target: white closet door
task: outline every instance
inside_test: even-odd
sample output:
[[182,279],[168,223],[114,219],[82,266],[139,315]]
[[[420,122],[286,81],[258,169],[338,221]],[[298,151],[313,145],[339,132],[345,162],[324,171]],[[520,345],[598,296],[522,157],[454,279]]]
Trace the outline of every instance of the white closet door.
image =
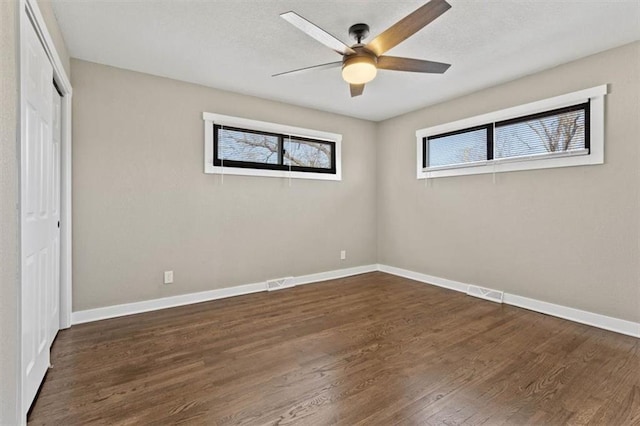
[[58,221],[52,213],[54,206],[53,175],[53,162],[54,150],[52,140],[53,100],[52,91],[53,71],[44,49],[31,25],[24,25],[21,66],[22,83],[21,92],[23,97],[22,106],[21,179],[21,251],[22,271],[21,306],[22,352],[21,360],[23,413],[27,410],[34,398],[49,365],[49,348],[51,333],[49,309],[52,304],[56,257],[54,243]]

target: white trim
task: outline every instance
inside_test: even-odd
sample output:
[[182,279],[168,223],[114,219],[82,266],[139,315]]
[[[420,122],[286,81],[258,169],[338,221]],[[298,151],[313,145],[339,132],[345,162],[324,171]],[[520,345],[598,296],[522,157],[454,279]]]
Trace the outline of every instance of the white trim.
[[421,282],[456,291],[466,293],[468,288],[469,284],[437,277],[400,268],[395,267],[382,264],[378,264],[378,271],[383,272]]
[[61,166],[61,215],[60,219],[61,223],[60,272],[60,288],[61,292],[60,299],[60,328],[65,329],[71,327],[72,297],[72,195],[72,93],[67,93],[62,100],[62,125]]
[[[246,176],[252,176],[301,179],[340,181],[341,179],[337,169],[336,174],[324,173],[301,172],[261,169],[242,168],[214,166],[210,165],[204,173],[211,174],[233,175]],[[336,154],[336,162],[338,161],[338,157]]]
[[507,120],[512,118],[534,114],[550,110],[571,106],[594,98],[601,97],[607,94],[607,84],[598,86],[550,98],[492,112],[444,124],[434,126],[416,131],[416,136],[421,138],[439,134],[487,124],[493,122]]
[[[237,175],[271,177],[338,181],[342,180],[342,172],[341,149],[342,135],[328,132],[286,125],[218,114],[203,112],[204,130],[204,173],[210,174]],[[336,174],[305,172],[295,172],[275,170],[225,167],[214,166],[213,161],[213,144],[212,146],[214,124],[282,134],[301,137],[323,140],[335,143]]]
[[213,122],[220,125],[235,127],[248,128],[254,130],[276,133],[281,133],[292,136],[305,137],[329,141],[336,141],[342,139],[342,135],[328,132],[280,124],[224,115],[205,112],[203,112],[203,120]]
[[[640,323],[625,320],[547,302],[516,295],[504,292],[503,303],[546,314],[595,327],[634,337],[640,338]],[[433,276],[417,272],[380,264],[378,268],[379,271],[425,283],[461,292],[466,294],[469,284]]]
[[[417,130],[416,135],[417,169],[417,179],[421,179],[517,171],[563,167],[604,164],[604,97],[607,93],[607,84],[591,88],[476,116],[452,122]],[[586,156],[582,151],[564,155],[545,154],[538,156],[523,157],[482,161],[470,164],[439,167],[423,168],[423,139],[430,136],[464,129],[574,105],[585,102],[590,101],[590,153]]]
[[[22,223],[22,212],[19,210],[20,234],[18,252],[20,255],[20,266],[18,270],[19,280],[19,285],[17,291],[18,299],[16,300],[17,308],[17,316],[16,320],[18,331],[18,340],[16,347],[17,360],[18,368],[16,373],[17,379],[16,400],[17,410],[16,417],[20,425],[26,425],[28,408],[23,393],[25,387],[24,360],[23,352],[24,342],[23,338],[22,315],[23,315],[22,302],[23,293],[22,272],[24,268],[22,252],[22,236],[23,232]],[[20,188],[19,203],[21,203],[23,195],[22,172],[22,147],[24,142],[23,125],[22,121],[25,119],[22,115],[24,108],[25,100],[22,90],[24,77],[22,76],[24,59],[22,53],[24,49],[23,42],[27,39],[26,32],[26,25],[31,25],[27,12],[27,0],[19,0],[18,5],[19,9],[17,34],[19,39],[16,48],[17,55],[16,59],[19,69],[19,78],[18,87],[20,88],[19,99],[18,117],[20,121],[18,124],[19,133],[18,162],[20,169],[18,172],[18,178],[20,182]]]
[[504,303],[530,310],[565,319],[595,327],[635,337],[640,338],[640,323],[629,321],[568,307],[525,297],[507,293],[504,293]]
[[213,143],[208,143],[208,141],[213,141],[214,127],[214,123],[212,120],[208,120],[204,118],[204,112],[203,114],[204,136],[204,173],[208,174],[211,173],[217,173],[214,166],[213,161],[214,154]]
[[492,163],[495,160],[479,160],[481,161],[476,161],[465,163],[460,163],[438,166],[426,167],[422,169],[425,172],[432,172],[444,170],[473,167],[484,166]]
[[371,265],[366,265],[318,273],[301,276],[292,278],[294,285],[306,285],[329,280],[336,279],[377,271],[379,269],[375,263]]
[[253,293],[265,291],[266,289],[265,283],[255,283],[226,288],[213,290],[142,301],[74,312],[72,314],[72,321],[73,325],[112,318],[147,312],[186,305]]
[[[129,315],[203,302],[253,293],[267,291],[266,281],[257,283],[182,295],[73,312],[72,317],[73,325]],[[633,322],[577,309],[512,294],[504,292],[503,303],[550,315],[599,328],[635,337],[640,337],[640,323]],[[291,278],[291,286],[310,284],[377,271],[448,289],[466,294],[472,284],[465,283],[382,264],[373,264],[300,276]]]
[[[267,291],[266,281],[262,282],[200,292],[143,301],[73,312],[72,321],[73,325],[146,312],[220,299],[253,293]],[[335,279],[376,271],[378,266],[374,264],[307,275],[292,278],[291,286],[306,284]]]
[[454,169],[483,166],[490,166],[523,161],[542,160],[554,158],[560,158],[589,155],[589,150],[585,148],[566,151],[550,153],[545,153],[499,158],[491,160],[477,161],[466,163],[453,164],[440,166],[424,167],[423,172],[431,172]]
[[542,153],[525,155],[509,157],[499,158],[494,159],[489,162],[498,164],[523,161],[540,160],[555,158],[574,157],[574,156],[589,155],[589,149],[581,148],[582,149],[577,149],[565,151],[549,153]]
[[59,87],[63,92],[64,95],[72,93],[72,88],[70,80],[63,65],[52,38],[46,26],[46,24],[38,5],[37,0],[25,0],[25,5],[27,13],[32,19],[37,33],[40,38],[43,45],[53,67],[55,80],[59,85],[65,87]]

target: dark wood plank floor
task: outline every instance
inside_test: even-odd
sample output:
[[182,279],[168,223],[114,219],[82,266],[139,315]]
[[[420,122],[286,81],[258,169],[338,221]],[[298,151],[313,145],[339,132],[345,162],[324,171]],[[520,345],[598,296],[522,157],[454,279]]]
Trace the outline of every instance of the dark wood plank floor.
[[50,370],[28,421],[34,424],[237,424],[384,425],[407,424],[578,424],[623,425],[640,424],[640,340],[513,307],[500,305],[378,272],[270,293],[261,293],[76,326],[60,333],[54,346]]

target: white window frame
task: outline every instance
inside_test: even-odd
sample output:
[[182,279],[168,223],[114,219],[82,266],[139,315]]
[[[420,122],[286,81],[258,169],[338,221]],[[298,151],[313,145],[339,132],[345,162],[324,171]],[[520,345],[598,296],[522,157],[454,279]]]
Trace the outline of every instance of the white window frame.
[[[204,173],[209,174],[236,175],[304,179],[342,181],[341,156],[341,149],[342,135],[333,133],[249,119],[218,114],[203,112],[204,128]],[[335,143],[335,159],[336,173],[323,173],[291,171],[245,168],[221,166],[214,166],[214,151],[213,147],[214,125],[218,125],[274,133],[278,133],[298,137],[322,140]]]
[[[423,179],[505,172],[575,166],[604,164],[604,98],[607,93],[607,84],[590,88],[530,103],[427,128],[416,130],[417,162],[417,179]],[[590,149],[577,150],[547,154],[541,154],[516,157],[502,158],[463,164],[423,168],[423,139],[432,136],[539,113],[587,102],[590,101]]]

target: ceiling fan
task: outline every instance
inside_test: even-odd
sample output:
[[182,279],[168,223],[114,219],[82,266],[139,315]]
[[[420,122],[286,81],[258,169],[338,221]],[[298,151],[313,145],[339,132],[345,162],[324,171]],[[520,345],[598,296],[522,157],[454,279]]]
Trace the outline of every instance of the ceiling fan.
[[426,73],[435,73],[442,74],[449,68],[450,64],[417,59],[389,56],[383,56],[384,53],[402,42],[436,19],[451,7],[446,0],[431,0],[390,27],[365,45],[361,42],[369,35],[369,25],[362,23],[352,25],[349,29],[349,34],[356,40],[356,44],[349,46],[306,19],[292,11],[281,14],[281,17],[305,33],[343,56],[342,61],[338,61],[289,71],[273,75],[274,77],[309,70],[342,67],[342,77],[350,86],[351,97],[362,95],[365,84],[371,81],[375,78],[378,69]]

